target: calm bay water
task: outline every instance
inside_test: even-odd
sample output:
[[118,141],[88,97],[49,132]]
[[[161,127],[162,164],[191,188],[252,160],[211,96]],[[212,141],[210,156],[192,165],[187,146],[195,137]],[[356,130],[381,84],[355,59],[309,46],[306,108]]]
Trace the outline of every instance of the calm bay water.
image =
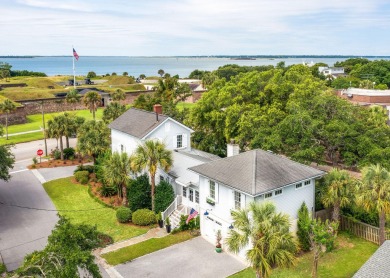
[[[143,57],[91,56],[85,57],[81,56],[79,60],[75,62],[76,68],[76,75],[85,75],[90,71],[94,71],[99,75],[116,72],[119,75],[126,71],[131,75],[136,77],[142,74],[149,76],[157,76],[158,69],[162,69],[173,76],[177,74],[181,77],[187,77],[194,69],[205,70],[214,70],[221,66],[228,64],[237,64],[243,66],[275,65],[281,61],[285,61],[286,65],[315,62],[323,62],[331,66],[337,61],[342,61],[348,59],[339,57],[335,58],[328,57],[322,58],[316,57],[294,58],[258,58],[254,60],[233,60],[229,58],[203,57]],[[12,70],[25,70],[43,72],[50,76],[57,75],[73,75],[72,61],[72,57],[35,57],[33,58],[0,58],[0,62],[6,62],[12,65]],[[378,59],[385,59],[389,61],[390,57],[381,57]],[[379,58],[368,58],[372,60]]]

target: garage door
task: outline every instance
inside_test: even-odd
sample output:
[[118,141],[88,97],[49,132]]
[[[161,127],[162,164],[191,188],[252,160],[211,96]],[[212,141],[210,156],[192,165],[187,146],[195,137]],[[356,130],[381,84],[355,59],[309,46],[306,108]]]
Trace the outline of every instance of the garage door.
[[205,226],[204,232],[206,233],[203,235],[209,238],[213,243],[215,241],[215,237],[218,230],[222,230],[222,223],[218,221],[211,216],[205,216],[205,222],[204,220]]

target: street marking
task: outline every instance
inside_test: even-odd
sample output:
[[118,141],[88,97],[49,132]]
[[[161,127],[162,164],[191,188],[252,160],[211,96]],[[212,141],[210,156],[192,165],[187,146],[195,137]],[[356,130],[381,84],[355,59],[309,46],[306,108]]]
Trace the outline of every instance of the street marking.
[[26,171],[30,170],[28,169],[22,169],[24,170],[19,170],[11,172],[9,172],[9,174],[13,174]]
[[46,181],[45,179],[37,169],[35,169],[31,171],[42,184],[46,182]]
[[110,277],[113,278],[123,278],[123,276],[113,267],[109,267],[111,268],[105,269],[105,270]]

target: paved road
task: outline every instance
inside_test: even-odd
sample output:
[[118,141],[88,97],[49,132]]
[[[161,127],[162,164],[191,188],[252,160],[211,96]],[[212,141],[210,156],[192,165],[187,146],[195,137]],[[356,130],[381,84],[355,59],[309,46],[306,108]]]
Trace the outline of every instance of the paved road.
[[[47,237],[50,233],[58,219],[55,211],[44,211],[56,209],[44,190],[41,184],[31,171],[24,171],[13,174],[10,182],[0,181],[0,254],[8,270],[11,271],[18,267],[26,254],[30,253],[35,250],[39,250],[43,249],[47,242]],[[43,209],[45,210],[38,210],[14,207],[19,206]]]
[[[6,265],[8,270],[14,270],[19,266],[25,255],[34,251],[43,249],[47,243],[47,238],[58,219],[55,207],[41,185],[41,183],[47,181],[72,175],[76,166],[64,167],[58,167],[54,169],[42,169],[31,171],[27,170],[26,166],[32,164],[32,157],[34,157],[38,148],[43,148],[43,140],[33,142],[18,144],[12,149],[16,160],[14,167],[11,171],[11,180],[8,182],[0,181],[0,256]],[[48,150],[56,147],[56,140],[50,139],[48,142]],[[71,146],[76,145],[76,139],[71,139]],[[17,206],[28,207],[23,209]],[[28,208],[38,208],[40,210],[32,209]]]
[[206,278],[211,278],[226,277],[235,273],[245,268],[245,264],[228,254],[224,252],[220,254],[216,253],[214,245],[208,242],[202,237],[197,238],[170,247],[139,258],[127,263],[116,266],[115,269],[124,277],[146,277],[150,278],[157,277],[162,278],[167,277]]

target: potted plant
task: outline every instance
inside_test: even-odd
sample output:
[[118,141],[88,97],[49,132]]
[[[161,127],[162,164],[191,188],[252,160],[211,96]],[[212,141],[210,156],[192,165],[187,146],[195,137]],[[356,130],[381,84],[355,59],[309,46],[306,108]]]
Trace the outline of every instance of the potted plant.
[[207,196],[206,201],[207,203],[213,206],[215,206],[215,201],[212,199],[208,197]]
[[221,241],[222,239],[221,230],[218,230],[216,233],[216,247],[215,249],[217,253],[221,253],[222,251]]
[[163,222],[161,212],[160,212],[158,213],[157,213],[156,217],[160,228],[163,228]]
[[165,224],[167,233],[170,233],[171,231],[171,226],[169,217],[167,217],[165,221]]

